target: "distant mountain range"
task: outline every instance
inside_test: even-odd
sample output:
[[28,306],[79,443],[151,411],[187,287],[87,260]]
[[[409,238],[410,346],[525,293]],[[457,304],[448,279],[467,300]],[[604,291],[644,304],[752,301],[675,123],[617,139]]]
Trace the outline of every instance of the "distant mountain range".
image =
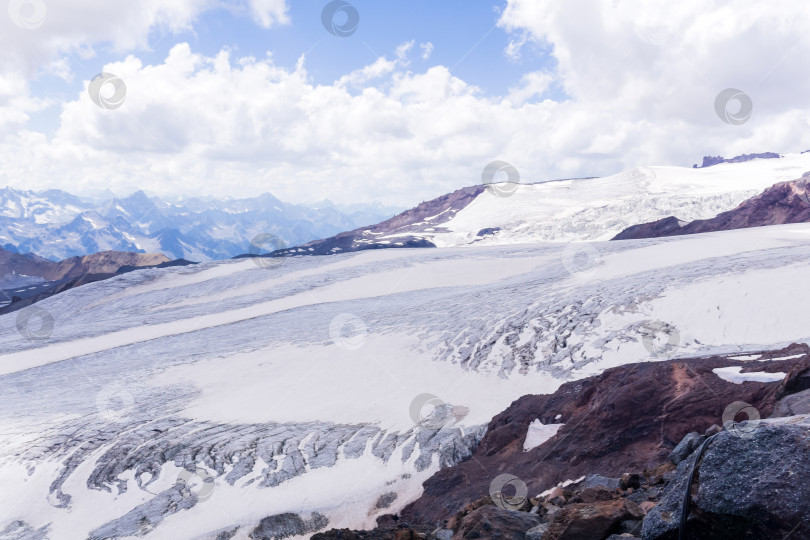
[[250,198],[219,201],[193,198],[177,203],[167,202],[139,191],[127,197],[93,201],[58,190],[38,192],[8,188],[0,189],[0,247],[15,253],[34,253],[53,261],[105,251],[162,253],[169,258],[199,261],[228,258],[249,252],[252,240],[261,234],[273,237],[277,245],[296,245],[383,220],[396,213],[397,209],[369,205],[337,206],[327,201],[315,206],[302,206],[285,203],[270,194]]

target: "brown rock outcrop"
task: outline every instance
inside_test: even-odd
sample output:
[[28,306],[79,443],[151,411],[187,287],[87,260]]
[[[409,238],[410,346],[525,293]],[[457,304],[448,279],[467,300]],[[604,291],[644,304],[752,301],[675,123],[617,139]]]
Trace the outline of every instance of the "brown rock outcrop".
[[607,536],[618,531],[622,521],[641,519],[644,514],[637,504],[627,499],[618,499],[616,500],[605,500],[588,503],[570,504],[555,514],[541,540],[602,540]]
[[[763,359],[805,353],[803,358],[785,360],[741,361],[719,356],[628,365],[611,369],[598,376],[562,385],[555,394],[523,396],[491,421],[486,435],[472,457],[456,466],[442,470],[425,482],[423,497],[404,508],[400,515],[407,522],[440,525],[467,504],[489,494],[490,482],[501,473],[511,473],[526,482],[530,498],[561,482],[594,473],[616,478],[629,471],[654,470],[667,460],[668,455],[687,433],[697,430],[702,432],[714,424],[722,424],[722,415],[729,404],[738,401],[749,403],[764,417],[768,416],[789,382],[733,384],[722,379],[711,371],[716,368],[743,364],[746,371],[790,372],[787,379],[791,380],[810,366],[810,347],[795,344],[782,351],[765,354]],[[529,423],[538,418],[544,423],[564,423],[556,435],[541,445],[527,452],[522,450]]]

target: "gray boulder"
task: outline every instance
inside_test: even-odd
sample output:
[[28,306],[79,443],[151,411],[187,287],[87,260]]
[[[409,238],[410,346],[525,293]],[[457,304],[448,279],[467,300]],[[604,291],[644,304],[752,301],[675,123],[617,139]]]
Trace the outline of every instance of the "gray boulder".
[[810,390],[806,390],[786,396],[777,403],[771,417],[784,417],[807,414],[810,414]]
[[[700,463],[691,492],[690,515],[687,523],[689,539],[736,540],[774,538],[810,538],[810,521],[806,518],[810,504],[810,446],[810,419],[801,416],[786,419],[762,421],[755,430],[748,432],[722,432],[710,442]],[[673,481],[667,486],[662,501],[648,512],[643,523],[642,538],[646,540],[668,540],[677,538],[682,505],[692,460],[685,460],[679,464]]]
[[598,486],[603,486],[610,490],[614,490],[620,487],[621,480],[617,478],[609,478],[596,474],[590,474],[580,483],[576,486],[584,490],[584,489]]
[[677,465],[686,459],[690,455],[705,441],[706,437],[695,432],[691,432],[685,436],[669,455],[669,459],[673,464]]
[[541,540],[548,528],[548,524],[542,523],[528,530],[525,535],[526,540]]
[[328,519],[319,513],[315,512],[311,514],[310,519],[304,519],[300,515],[293,513],[285,513],[267,517],[261,520],[258,527],[249,534],[250,538],[256,540],[277,540],[289,537],[302,535],[316,531],[325,527],[328,523]]

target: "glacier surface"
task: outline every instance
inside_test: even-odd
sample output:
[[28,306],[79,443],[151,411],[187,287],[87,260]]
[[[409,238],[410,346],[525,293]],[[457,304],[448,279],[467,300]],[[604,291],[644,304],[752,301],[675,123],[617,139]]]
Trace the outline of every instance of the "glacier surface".
[[[395,512],[420,495],[422,482],[440,468],[467,458],[483,435],[489,419],[524,394],[553,392],[561,383],[622,364],[706,353],[746,355],[810,337],[800,309],[810,301],[810,290],[803,286],[810,264],[810,224],[799,224],[653,240],[372,251],[331,256],[229,261],[178,268],[141,270],[71,290],[0,320],[0,531],[12,538],[226,538],[247,539],[255,530],[300,539],[323,527],[371,527],[379,515]],[[44,324],[48,331],[20,327]]]

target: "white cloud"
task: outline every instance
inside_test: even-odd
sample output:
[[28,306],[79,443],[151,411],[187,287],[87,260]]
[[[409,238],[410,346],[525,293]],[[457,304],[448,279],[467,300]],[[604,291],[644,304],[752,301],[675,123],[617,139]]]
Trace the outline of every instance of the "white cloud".
[[[809,44],[810,6],[689,0],[662,8],[652,3],[608,0],[510,0],[499,24],[514,37],[510,53],[524,59],[536,50],[551,51],[554,62],[548,70],[527,72],[503,97],[489,97],[442,66],[412,72],[407,59],[416,42],[410,42],[327,85],[313,83],[303,56],[294,70],[278,67],[271,58],[237,58],[225,51],[211,57],[195,53],[188,44],[177,44],[163,62],[147,66],[133,56],[104,67],[126,80],[129,95],[120,110],[103,110],[93,104],[85,91],[63,106],[58,132],[53,139],[24,129],[29,115],[44,105],[29,98],[25,78],[9,78],[0,87],[0,170],[10,183],[39,188],[58,186],[76,191],[107,188],[123,191],[139,187],[163,194],[201,193],[225,196],[270,191],[286,200],[305,201],[329,198],[337,202],[371,200],[408,205],[478,181],[484,165],[498,158],[516,165],[525,181],[605,174],[644,164],[689,164],[705,154],[734,154],[759,151],[796,151],[810,148],[809,57],[802,54]],[[743,126],[724,124],[714,112],[714,98],[726,87],[740,88],[754,99],[754,116]],[[145,29],[163,18],[157,2],[140,24],[128,19],[121,32],[96,31],[95,37],[67,41],[90,48],[102,34],[131,45],[145,39]],[[173,24],[191,24],[202,3],[180,0],[181,15]],[[264,2],[267,24],[282,24],[287,13],[270,9],[281,4]],[[552,88],[563,101],[550,100]],[[423,56],[432,48],[420,43]]]
[[[175,33],[189,29],[199,14],[213,8],[226,7],[247,8],[257,23],[264,27],[290,23],[286,0],[174,0],[140,0],[136,2],[112,2],[105,0],[11,0],[8,14],[0,11],[0,46],[5,51],[0,60],[0,69],[17,71],[30,75],[64,55],[75,54],[85,59],[94,56],[93,47],[106,43],[117,51],[147,50],[149,31],[156,28]],[[22,11],[24,15],[31,12],[33,6],[39,6],[44,14],[40,25],[32,29],[19,28],[11,14]]]
[[550,86],[554,81],[554,77],[550,73],[542,72],[532,72],[523,76],[518,86],[511,88],[508,97],[510,102],[516,105],[520,105],[533,98],[540,98],[548,91]]
[[[105,110],[95,105],[85,91],[63,107],[60,127],[53,141],[25,131],[5,143],[0,154],[0,168],[13,180],[25,179],[29,188],[57,184],[81,191],[108,188],[125,191],[136,186],[159,193],[209,193],[234,196],[235,190],[254,193],[271,191],[291,201],[328,197],[334,201],[377,200],[388,202],[414,202],[477,180],[484,165],[501,154],[502,141],[492,144],[491,133],[513,128],[509,118],[499,119],[496,102],[480,97],[476,88],[452,76],[445,66],[414,74],[390,67],[395,61],[380,59],[357,77],[386,75],[378,87],[367,87],[355,96],[342,84],[313,85],[301,61],[295,70],[280,68],[269,59],[233,58],[225,51],[212,58],[193,53],[188,44],[178,44],[160,65],[145,65],[134,56],[103,68],[126,81],[128,95],[121,109]],[[26,144],[26,152],[10,151]],[[520,113],[503,109],[513,118]]]
[[396,48],[396,55],[398,59],[402,60],[406,60],[409,52],[411,51],[416,41],[412,40],[411,41],[404,43],[400,45]]
[[28,83],[21,75],[12,73],[0,77],[0,140],[5,137],[11,136],[26,125],[30,118],[30,114],[43,110],[48,105],[47,101],[30,97]]
[[249,0],[252,15],[258,24],[265,28],[270,28],[277,25],[290,24],[290,19],[288,13],[288,6],[285,0]]
[[422,60],[428,60],[432,54],[433,50],[434,50],[434,46],[432,42],[426,42],[419,45],[422,50]]
[[[579,144],[564,144],[566,155],[580,161],[579,171],[604,172],[604,167],[589,165],[588,155],[604,155],[605,163],[615,160],[627,167],[640,163],[680,163],[703,153],[795,150],[810,146],[807,130],[809,78],[810,58],[800,52],[810,44],[806,29],[810,19],[810,5],[798,2],[769,4],[746,0],[731,3],[717,0],[691,0],[664,4],[630,0],[576,0],[537,2],[529,0],[510,0],[499,24],[517,36],[512,52],[517,55],[520,44],[530,41],[550,48],[558,64],[556,77],[571,99],[556,109],[573,113],[567,124],[584,119],[578,131]],[[754,101],[754,113],[747,125],[731,126],[720,122],[713,109],[716,94],[730,86],[747,92]]]

